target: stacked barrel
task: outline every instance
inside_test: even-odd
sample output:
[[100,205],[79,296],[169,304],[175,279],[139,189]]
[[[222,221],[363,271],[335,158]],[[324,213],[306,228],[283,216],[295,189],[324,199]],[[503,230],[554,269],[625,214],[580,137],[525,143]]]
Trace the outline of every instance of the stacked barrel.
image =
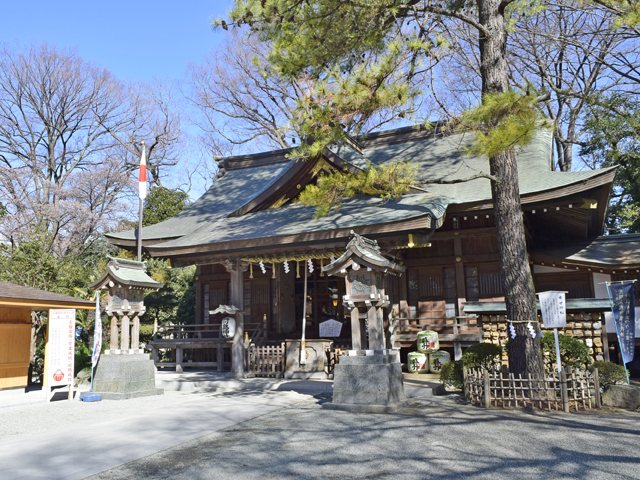
[[451,360],[448,352],[439,349],[439,341],[437,332],[429,330],[418,332],[417,339],[417,351],[409,353],[407,359],[407,368],[410,373],[439,373],[443,365]]

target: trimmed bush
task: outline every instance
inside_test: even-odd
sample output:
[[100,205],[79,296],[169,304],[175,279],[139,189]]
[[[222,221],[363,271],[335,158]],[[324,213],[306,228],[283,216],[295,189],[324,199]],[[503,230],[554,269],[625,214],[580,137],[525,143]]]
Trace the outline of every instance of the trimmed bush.
[[494,368],[500,364],[500,358],[502,351],[500,346],[490,343],[479,343],[468,348],[462,356],[462,363],[467,368],[477,368],[490,369]]
[[[563,366],[575,368],[585,368],[591,364],[592,358],[588,348],[583,341],[575,337],[562,334],[558,334],[561,360]],[[544,333],[541,343],[545,359],[549,367],[553,369],[556,361],[554,334],[548,331]]]
[[463,389],[463,366],[462,361],[458,360],[459,361],[453,361],[446,363],[441,367],[440,376],[440,380],[445,387],[451,387],[457,389]]
[[591,368],[598,368],[598,377],[601,390],[604,391],[608,390],[612,385],[621,384],[626,384],[627,380],[625,372],[625,368],[621,365],[612,362],[600,361],[595,361]]

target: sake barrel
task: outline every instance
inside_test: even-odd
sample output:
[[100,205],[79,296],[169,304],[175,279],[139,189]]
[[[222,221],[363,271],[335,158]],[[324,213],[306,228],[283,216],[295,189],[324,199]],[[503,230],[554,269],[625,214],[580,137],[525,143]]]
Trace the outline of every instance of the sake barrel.
[[426,354],[421,352],[409,352],[407,359],[407,370],[411,373],[428,373],[428,358]]
[[439,346],[438,333],[430,330],[425,330],[427,331],[422,331],[417,334],[417,351],[425,353],[439,350]]
[[429,359],[429,369],[431,373],[439,373],[443,365],[450,362],[450,354],[446,351],[438,350],[440,351],[432,352],[428,353]]

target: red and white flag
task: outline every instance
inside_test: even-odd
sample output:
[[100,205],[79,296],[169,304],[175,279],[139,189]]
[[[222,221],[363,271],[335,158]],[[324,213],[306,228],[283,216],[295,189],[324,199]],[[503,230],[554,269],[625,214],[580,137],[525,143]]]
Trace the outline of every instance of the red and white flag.
[[145,146],[143,143],[142,150],[140,162],[139,181],[139,199],[144,200],[147,196],[147,187],[146,164],[146,155]]

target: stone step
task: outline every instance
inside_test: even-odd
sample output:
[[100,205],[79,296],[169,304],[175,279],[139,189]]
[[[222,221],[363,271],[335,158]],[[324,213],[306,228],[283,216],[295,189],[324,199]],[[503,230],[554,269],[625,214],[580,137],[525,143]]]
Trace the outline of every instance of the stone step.
[[230,393],[235,392],[256,392],[270,390],[276,388],[282,379],[264,378],[235,379],[229,373],[221,372],[213,372],[203,371],[178,373],[171,371],[158,371],[156,374],[156,386],[167,391],[192,392]]

